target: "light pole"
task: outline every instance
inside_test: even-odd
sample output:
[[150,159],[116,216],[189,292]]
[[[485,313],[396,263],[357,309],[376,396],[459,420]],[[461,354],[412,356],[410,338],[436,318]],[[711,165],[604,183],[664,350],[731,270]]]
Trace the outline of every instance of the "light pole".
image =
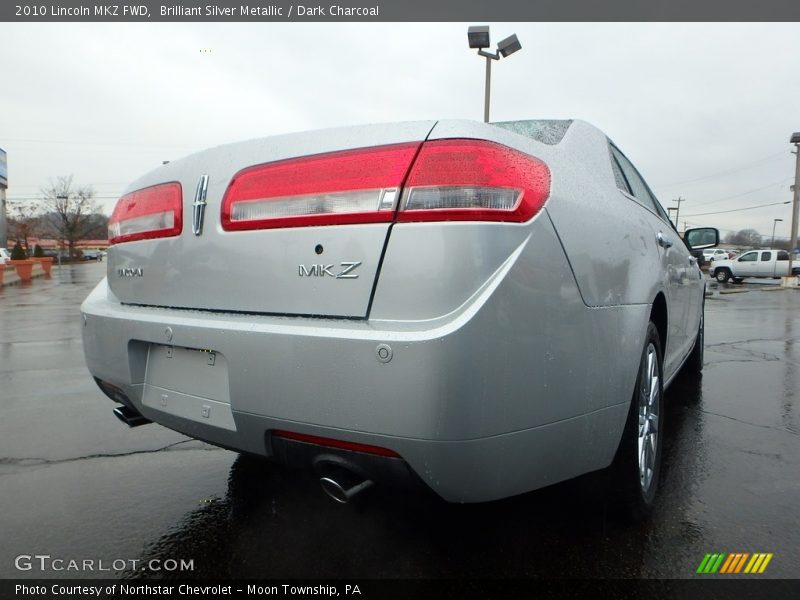
[[789,277],[793,277],[793,262],[797,240],[798,203],[800,200],[800,132],[794,132],[789,141],[796,146],[793,152],[796,156],[796,163],[795,184],[793,188],[793,205],[791,231],[791,238],[789,258]]
[[478,55],[485,57],[486,61],[485,78],[485,89],[484,122],[489,123],[490,99],[491,73],[491,60],[498,60],[502,57],[506,57],[521,49],[521,45],[515,33],[499,42],[495,53],[488,52],[483,49],[490,47],[490,35],[488,26],[470,26],[468,29],[468,39],[470,48],[478,49]]
[[774,248],[775,233],[775,229],[777,222],[782,222],[783,220],[779,218],[775,218],[773,224],[772,241],[770,247],[770,248]]

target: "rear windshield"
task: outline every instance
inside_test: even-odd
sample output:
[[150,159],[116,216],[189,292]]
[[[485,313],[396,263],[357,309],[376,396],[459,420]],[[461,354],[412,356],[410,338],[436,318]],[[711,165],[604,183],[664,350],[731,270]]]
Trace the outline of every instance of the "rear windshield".
[[525,120],[523,121],[513,121],[492,123],[492,125],[503,128],[534,139],[542,143],[550,145],[557,145],[563,138],[573,121],[571,120]]

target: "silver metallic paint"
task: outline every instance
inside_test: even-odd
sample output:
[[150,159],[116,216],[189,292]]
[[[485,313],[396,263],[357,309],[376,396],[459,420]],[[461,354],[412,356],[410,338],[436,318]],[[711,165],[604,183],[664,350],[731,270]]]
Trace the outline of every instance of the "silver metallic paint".
[[[169,165],[134,184],[133,189],[165,180],[197,181],[198,173],[210,173],[205,233],[198,239],[186,230],[179,239],[126,243],[109,251],[109,272],[145,263],[148,281],[103,281],[84,302],[84,349],[91,374],[122,388],[145,417],[196,437],[258,454],[269,454],[268,430],[283,429],[387,447],[399,453],[426,483],[448,501],[485,501],[520,493],[609,465],[616,451],[630,403],[652,304],[657,294],[665,294],[670,313],[669,364],[674,375],[693,339],[691,302],[703,294],[678,241],[666,252],[657,242],[660,218],[616,190],[604,135],[585,123],[574,122],[561,144],[551,147],[506,130],[479,123],[452,121],[435,124],[430,138],[471,137],[500,142],[541,158],[552,170],[552,192],[544,210],[528,223],[413,223],[305,228],[264,232],[222,232],[218,224],[218,206],[229,176],[245,164],[332,150],[425,138],[432,122],[286,136],[213,150]],[[234,431],[171,415],[143,402],[151,344],[165,344],[165,329],[170,328],[174,347],[211,349],[226,359]],[[313,249],[318,242],[325,247],[324,261],[364,260],[359,280],[297,277],[297,265],[322,262]],[[354,316],[360,320],[236,313],[232,311]],[[393,349],[390,362],[376,361],[376,350],[384,343]],[[189,391],[180,369],[172,385]],[[387,235],[386,254],[376,281],[378,262]],[[376,289],[370,313],[366,314],[373,281]],[[290,282],[276,272],[285,263]],[[150,256],[165,257],[162,266]]]

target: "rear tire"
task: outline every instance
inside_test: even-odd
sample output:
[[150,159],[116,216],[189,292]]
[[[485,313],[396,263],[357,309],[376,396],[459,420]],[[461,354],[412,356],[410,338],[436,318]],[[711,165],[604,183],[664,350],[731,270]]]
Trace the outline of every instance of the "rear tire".
[[631,521],[641,521],[650,515],[654,506],[659,479],[662,450],[663,410],[663,362],[659,335],[656,326],[650,321],[639,365],[635,387],[624,432],[612,466],[613,492],[616,497],[616,507],[620,509],[622,518]]
[[717,281],[721,283],[726,283],[730,279],[732,274],[730,270],[726,268],[721,268],[716,270],[714,276]]

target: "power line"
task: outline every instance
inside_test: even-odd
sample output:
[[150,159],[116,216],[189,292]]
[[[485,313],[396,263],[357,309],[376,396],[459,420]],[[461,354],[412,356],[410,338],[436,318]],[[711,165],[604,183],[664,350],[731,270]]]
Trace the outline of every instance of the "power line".
[[733,195],[720,198],[711,201],[705,202],[700,203],[695,205],[697,207],[704,206],[723,201],[744,196],[754,192],[759,191],[777,185],[783,184],[793,179],[794,178],[784,178],[780,180],[766,185]]
[[786,201],[782,202],[779,202],[764,204],[741,208],[721,211],[717,211],[702,213],[696,213],[683,216],[688,217],[692,217],[726,213],[742,211],[771,206],[787,204],[791,204],[791,201]]
[[678,186],[714,178],[749,169],[756,165],[761,164],[779,156],[784,154],[784,152],[780,152],[768,156],[743,166],[701,177],[658,186],[658,187],[663,188],[677,187]]

